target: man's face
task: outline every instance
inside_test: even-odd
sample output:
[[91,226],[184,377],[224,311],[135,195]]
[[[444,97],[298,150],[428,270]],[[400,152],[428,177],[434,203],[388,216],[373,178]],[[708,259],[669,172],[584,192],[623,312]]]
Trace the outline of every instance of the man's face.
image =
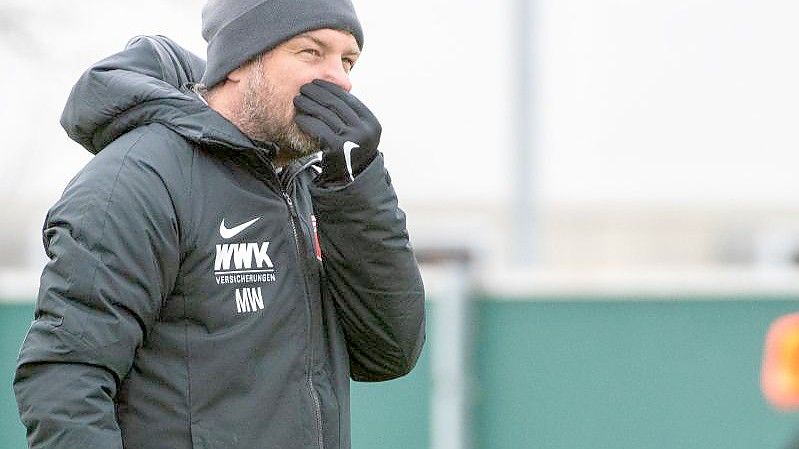
[[241,101],[237,112],[237,123],[248,136],[257,140],[274,142],[280,147],[278,162],[285,162],[319,150],[318,140],[302,132],[294,122],[295,110],[292,99],[299,94],[301,86],[316,79],[323,79],[336,84],[346,91],[352,89],[349,74],[360,53],[356,40],[350,33],[330,29],[321,29],[298,35],[266,53],[245,68],[245,73],[240,86]]

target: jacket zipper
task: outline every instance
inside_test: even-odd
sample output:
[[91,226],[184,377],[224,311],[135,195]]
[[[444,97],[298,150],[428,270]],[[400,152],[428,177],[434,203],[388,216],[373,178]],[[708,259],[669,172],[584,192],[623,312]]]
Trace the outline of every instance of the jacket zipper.
[[[308,317],[307,333],[308,341],[308,355],[306,365],[306,381],[313,404],[317,430],[317,441],[319,449],[324,449],[323,431],[322,427],[321,406],[319,398],[314,385],[312,371],[313,357],[314,353],[313,349],[312,326],[312,307],[305,274],[305,264],[300,244],[296,221],[298,217],[294,204],[287,190],[297,175],[315,163],[318,163],[321,159],[317,157],[307,161],[295,171],[289,174],[284,187],[278,176],[272,176],[278,187],[287,205],[290,215],[289,221],[291,225],[295,246],[303,280],[302,284],[306,302],[306,306]],[[264,161],[266,163],[271,164],[270,162]]]
[[[312,307],[307,285],[307,279],[303,273],[303,286],[306,302],[306,308],[308,316],[307,332],[308,340],[308,355],[306,369],[306,381],[313,404],[316,422],[318,443],[319,449],[324,449],[324,445],[322,423],[320,400],[316,391],[313,379],[312,369],[314,353],[312,333]],[[298,258],[304,273],[304,263],[296,222],[297,214],[292,200],[286,189],[281,189],[285,201],[290,213],[290,222],[291,226]],[[287,185],[288,186],[294,176],[288,179]]]

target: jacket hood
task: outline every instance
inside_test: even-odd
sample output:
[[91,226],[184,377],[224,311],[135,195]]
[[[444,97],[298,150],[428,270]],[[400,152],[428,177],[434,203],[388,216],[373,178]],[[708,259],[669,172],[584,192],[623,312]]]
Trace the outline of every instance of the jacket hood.
[[189,140],[237,148],[253,148],[254,143],[235,126],[204,103],[190,88],[191,84],[200,80],[205,70],[205,61],[163,36],[139,36],[131,40],[123,51],[98,62],[83,74],[71,91],[61,118],[61,124],[69,136],[95,155],[114,140],[134,128],[150,123],[161,123]]

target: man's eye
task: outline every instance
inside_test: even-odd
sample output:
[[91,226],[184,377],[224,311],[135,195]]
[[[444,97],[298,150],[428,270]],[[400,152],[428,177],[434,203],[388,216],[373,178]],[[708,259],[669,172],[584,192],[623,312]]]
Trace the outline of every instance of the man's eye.
[[342,58],[342,62],[344,66],[347,71],[352,70],[355,64],[355,60],[350,58]]
[[317,57],[321,56],[321,52],[317,49],[311,48],[306,48],[308,49],[304,49],[300,52],[304,53]]

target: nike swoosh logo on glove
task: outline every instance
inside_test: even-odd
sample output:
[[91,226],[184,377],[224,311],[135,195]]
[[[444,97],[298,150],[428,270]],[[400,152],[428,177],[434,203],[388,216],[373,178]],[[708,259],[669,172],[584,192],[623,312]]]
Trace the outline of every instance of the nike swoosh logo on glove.
[[352,167],[351,152],[354,149],[361,147],[357,144],[350,141],[346,141],[343,145],[343,149],[345,158],[346,166],[348,173],[350,182],[354,180]]

